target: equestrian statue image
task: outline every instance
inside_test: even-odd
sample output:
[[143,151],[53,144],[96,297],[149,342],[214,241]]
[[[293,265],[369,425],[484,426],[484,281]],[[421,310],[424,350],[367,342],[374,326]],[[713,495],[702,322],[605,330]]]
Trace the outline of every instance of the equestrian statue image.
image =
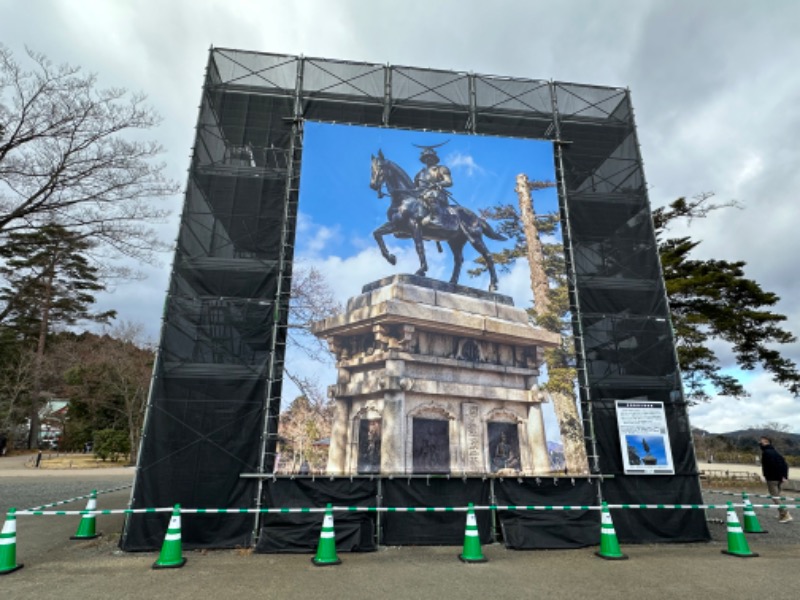
[[446,188],[453,185],[449,168],[441,164],[435,149],[439,146],[416,146],[422,149],[420,160],[425,165],[413,180],[399,165],[385,158],[381,150],[371,157],[371,171],[370,188],[376,191],[379,198],[389,195],[392,200],[387,212],[387,222],[375,230],[373,234],[384,258],[392,265],[396,265],[396,257],[388,251],[383,237],[392,234],[397,238],[413,239],[421,267],[414,274],[424,276],[428,269],[424,245],[425,240],[435,241],[441,252],[440,242],[447,242],[453,254],[453,270],[450,283],[457,285],[463,261],[463,249],[468,241],[484,260],[490,275],[489,291],[496,291],[498,282],[493,259],[483,240],[483,235],[494,240],[505,241],[505,237],[494,231],[486,221],[465,207],[450,202],[455,202]]

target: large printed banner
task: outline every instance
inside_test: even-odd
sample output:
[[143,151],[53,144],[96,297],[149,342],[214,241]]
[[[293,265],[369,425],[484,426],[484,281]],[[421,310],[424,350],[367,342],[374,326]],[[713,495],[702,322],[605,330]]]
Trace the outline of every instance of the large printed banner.
[[[279,469],[285,472],[370,473],[581,473],[587,470],[585,450],[565,444],[560,424],[580,422],[573,395],[548,391],[547,349],[572,351],[571,339],[531,324],[524,310],[533,307],[532,281],[519,214],[518,174],[528,176],[538,233],[540,272],[548,278],[544,287],[565,285],[563,250],[557,212],[553,151],[551,142],[305,122],[304,130],[291,323],[284,390]],[[377,298],[395,298],[395,304],[379,304]],[[582,447],[583,431],[571,432]],[[300,326],[312,322],[313,335]],[[377,291],[361,293],[368,283]],[[415,276],[387,281],[392,275]],[[512,302],[488,293],[495,290]]]

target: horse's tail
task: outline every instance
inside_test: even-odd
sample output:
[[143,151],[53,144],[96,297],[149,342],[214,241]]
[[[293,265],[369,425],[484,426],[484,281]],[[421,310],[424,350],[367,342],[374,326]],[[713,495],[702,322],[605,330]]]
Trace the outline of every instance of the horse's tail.
[[506,241],[508,239],[501,234],[496,232],[486,220],[480,218],[481,232],[487,237],[494,240],[502,241]]

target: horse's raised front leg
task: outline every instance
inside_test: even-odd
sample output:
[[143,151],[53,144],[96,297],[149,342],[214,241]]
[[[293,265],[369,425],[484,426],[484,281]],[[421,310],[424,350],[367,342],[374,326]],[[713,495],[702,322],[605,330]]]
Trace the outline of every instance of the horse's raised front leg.
[[413,220],[409,223],[416,250],[420,263],[420,267],[415,274],[418,276],[424,276],[428,269],[421,228],[418,222]]
[[389,252],[382,237],[395,232],[395,229],[391,222],[388,222],[383,225],[375,230],[374,229],[373,235],[381,251],[382,256],[392,265],[396,265],[396,256]]

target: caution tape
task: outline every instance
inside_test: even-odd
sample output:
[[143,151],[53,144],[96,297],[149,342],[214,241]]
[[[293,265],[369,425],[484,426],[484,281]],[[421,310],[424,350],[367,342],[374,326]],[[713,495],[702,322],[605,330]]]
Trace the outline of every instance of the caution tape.
[[[63,505],[91,498],[91,493],[86,495],[80,496],[47,504],[37,506],[26,509],[26,511],[36,511]],[[133,484],[128,484],[128,485],[96,491],[97,495],[118,491],[131,488]]]
[[125,509],[87,510],[56,511],[40,510],[34,510],[28,509],[14,512],[15,516],[64,516],[87,515],[101,515],[124,514],[140,514],[172,512],[174,507],[164,507],[162,508]]
[[[276,508],[186,508],[180,507],[180,514],[261,514],[324,513],[326,508],[309,507],[293,508],[286,507]],[[88,510],[60,511],[34,510],[30,509],[16,512],[16,516],[49,516],[135,514],[147,514],[173,512],[174,506],[160,508]],[[332,506],[333,512],[409,513],[467,512],[470,507],[380,507]],[[727,509],[731,507],[745,508],[745,504],[726,503],[725,505],[703,504],[607,504],[607,509],[638,510],[706,510]],[[602,510],[603,506],[581,505],[475,505],[473,510],[516,511],[579,511]],[[749,504],[753,508],[775,509],[786,508],[800,509],[800,504]]]
[[[743,494],[739,492],[719,491],[715,490],[707,490],[706,493],[711,493],[721,495],[740,496]],[[766,494],[751,494],[746,492],[748,497],[755,498],[773,498],[773,496]],[[800,498],[784,496],[777,496],[776,499],[782,500],[795,501],[799,501]]]
[[800,508],[800,504],[752,504],[746,505],[743,503],[727,503],[723,505],[705,504],[694,505],[682,504],[609,504],[608,509],[725,509],[729,507],[733,507],[744,508],[748,506],[755,508],[775,509],[782,508]]

